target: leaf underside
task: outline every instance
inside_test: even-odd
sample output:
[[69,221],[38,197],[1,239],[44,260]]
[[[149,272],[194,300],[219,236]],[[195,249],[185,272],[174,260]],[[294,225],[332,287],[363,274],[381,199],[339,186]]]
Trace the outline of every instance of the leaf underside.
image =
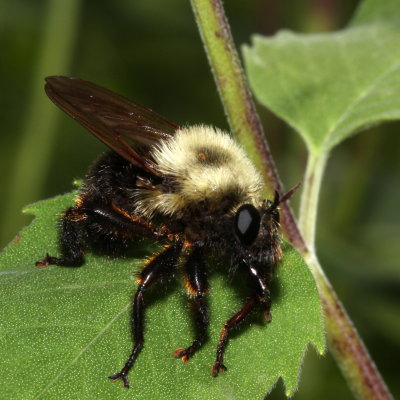
[[326,152],[346,138],[364,128],[382,121],[400,119],[400,8],[397,0],[368,0],[363,2],[352,21],[345,29],[332,33],[310,34],[299,34],[283,30],[273,37],[254,36],[251,47],[244,45],[243,52],[247,71],[252,88],[258,100],[273,111],[295,129],[301,135],[311,153]]
[[323,321],[317,290],[310,273],[299,255],[286,244],[283,262],[272,285],[273,321],[267,325],[257,313],[232,334],[224,357],[228,371],[213,379],[210,372],[221,327],[228,318],[238,309],[246,294],[240,283],[240,277],[229,278],[224,265],[214,266],[209,299],[211,318],[209,341],[187,364],[173,358],[172,353],[176,348],[189,345],[193,337],[193,326],[181,276],[166,286],[157,286],[149,294],[147,301],[145,347],[129,376],[132,389],[123,389],[120,383],[112,383],[106,378],[120,369],[126,360],[132,346],[130,328],[130,303],[136,287],[135,275],[146,256],[158,248],[145,242],[139,242],[132,258],[110,259],[88,253],[85,265],[80,268],[67,268],[52,266],[45,268],[34,267],[34,262],[48,253],[58,255],[57,234],[57,217],[73,202],[74,192],[29,206],[25,211],[36,216],[33,222],[19,234],[0,255],[1,341],[0,351],[2,394],[3,398],[46,399],[206,399],[262,399],[273,386],[279,377],[283,378],[287,394],[291,396],[297,387],[299,371],[308,343],[313,343],[319,353],[324,352]]

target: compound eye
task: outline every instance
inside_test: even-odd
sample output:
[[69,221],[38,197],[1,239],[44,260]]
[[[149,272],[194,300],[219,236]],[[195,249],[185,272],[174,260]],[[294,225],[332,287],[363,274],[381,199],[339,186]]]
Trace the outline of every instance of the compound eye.
[[257,238],[260,226],[260,222],[261,218],[260,214],[254,206],[250,204],[245,204],[240,207],[237,212],[235,218],[235,232],[241,243],[247,246],[251,245]]

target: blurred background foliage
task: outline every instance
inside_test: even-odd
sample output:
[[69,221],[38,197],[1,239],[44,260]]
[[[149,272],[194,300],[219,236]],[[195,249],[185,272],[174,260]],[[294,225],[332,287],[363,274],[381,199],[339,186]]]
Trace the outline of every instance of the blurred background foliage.
[[[73,179],[83,177],[87,167],[104,149],[101,143],[53,106],[42,90],[44,76],[57,74],[76,76],[98,83],[154,109],[180,124],[205,122],[228,128],[192,15],[189,1],[175,0],[118,1],[46,0],[14,0],[0,3],[0,41],[2,60],[0,64],[1,106],[0,164],[1,176],[0,216],[0,246],[6,245],[30,218],[21,215],[20,210],[26,204],[71,190]],[[400,396],[398,360],[400,356],[400,214],[398,210],[400,202],[400,150],[399,123],[391,123],[371,129],[362,135],[351,138],[336,148],[330,158],[322,190],[318,224],[317,243],[321,262],[395,397]],[[225,6],[237,46],[248,42],[252,33],[271,35],[283,28],[305,32],[335,31],[345,25],[357,6],[359,0],[225,0]],[[306,155],[303,143],[296,134],[266,110],[259,108],[277,165],[286,189],[302,180]],[[330,356],[321,359],[310,350],[306,357],[300,389],[293,399],[351,399],[352,396]],[[283,398],[283,386],[279,382],[270,398]],[[298,196],[292,201],[296,210]]]

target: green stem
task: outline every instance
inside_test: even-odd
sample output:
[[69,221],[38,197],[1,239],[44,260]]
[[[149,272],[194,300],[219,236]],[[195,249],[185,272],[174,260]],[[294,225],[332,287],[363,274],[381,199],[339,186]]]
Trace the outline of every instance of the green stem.
[[337,363],[346,379],[356,398],[363,399],[393,399],[388,390],[356,329],[353,325],[324,272],[315,254],[315,235],[319,194],[328,155],[327,153],[314,154],[310,152],[305,174],[300,210],[299,228],[310,250],[303,255],[312,272],[317,284],[325,315],[325,324],[327,336],[328,346]]
[[[222,4],[220,0],[191,0],[193,10],[209,61],[225,111],[231,129],[239,142],[249,154],[257,168],[261,171],[269,195],[276,190],[282,194],[283,188],[280,180],[259,118],[233,40],[228,22]],[[305,246],[288,203],[281,204],[282,228],[288,239],[296,248],[305,250]]]
[[318,260],[314,254],[310,253],[305,256],[305,260],[310,268],[317,283],[318,288],[324,311],[326,332],[328,348],[335,359],[340,369],[356,399],[365,400],[394,400],[392,396],[379,373],[375,364],[371,358],[367,349],[348,315],[323,271]]
[[[282,186],[264,135],[233,41],[228,23],[220,0],[191,0],[196,19],[205,48],[232,131],[237,135],[239,141],[252,157],[255,163],[264,174],[265,183],[270,190],[276,189],[281,190]],[[314,247],[307,245],[300,231],[290,208],[284,203],[281,208],[282,226],[288,239],[305,259],[316,280],[325,314],[325,323],[329,348],[335,358],[356,398],[366,400],[390,400],[392,397],[369,355],[362,341],[325,275],[316,257]],[[306,181],[302,204],[302,226],[310,243],[314,243],[317,201],[327,155],[310,158],[306,174]]]
[[326,164],[328,154],[324,153],[314,154],[310,152],[307,164],[303,186],[300,208],[299,227],[305,241],[308,244],[309,248],[314,250],[315,244],[315,236],[317,215],[319,195],[324,171]]

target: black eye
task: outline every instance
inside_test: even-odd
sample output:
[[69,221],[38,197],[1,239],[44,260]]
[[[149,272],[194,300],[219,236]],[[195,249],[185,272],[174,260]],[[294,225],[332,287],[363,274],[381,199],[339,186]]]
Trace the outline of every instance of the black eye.
[[236,214],[235,219],[235,232],[237,236],[242,243],[247,246],[251,245],[257,237],[259,231],[261,218],[259,213],[255,207],[250,204],[245,204],[239,208]]

